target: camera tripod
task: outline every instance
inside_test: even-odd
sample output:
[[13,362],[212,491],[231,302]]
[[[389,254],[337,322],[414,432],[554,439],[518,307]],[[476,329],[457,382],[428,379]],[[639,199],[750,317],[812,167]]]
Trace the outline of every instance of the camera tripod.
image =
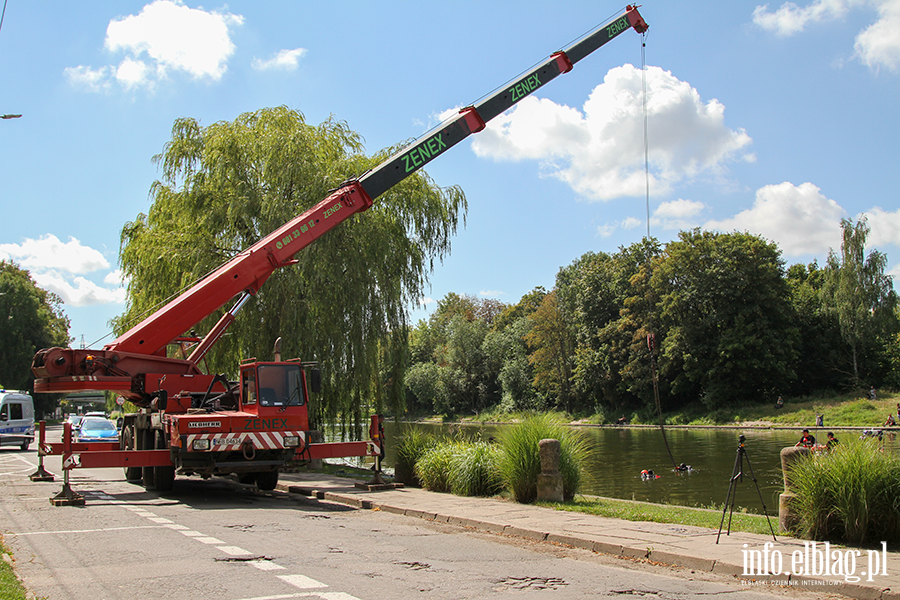
[[730,531],[735,500],[736,493],[735,482],[740,479],[742,481],[744,476],[743,467],[744,458],[746,458],[750,478],[756,487],[770,530],[773,536],[773,540],[777,541],[773,527],[772,527],[762,494],[751,465],[750,460],[744,445],[745,439],[745,435],[739,435],[739,444],[730,483],[716,540],[716,544],[718,544],[725,518],[725,513],[729,511],[728,528],[726,535],[730,535]]

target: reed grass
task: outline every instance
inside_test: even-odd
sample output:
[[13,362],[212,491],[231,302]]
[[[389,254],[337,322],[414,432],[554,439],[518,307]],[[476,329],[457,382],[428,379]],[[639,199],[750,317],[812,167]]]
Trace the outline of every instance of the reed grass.
[[432,491],[446,493],[451,492],[451,474],[453,466],[453,458],[461,442],[454,440],[441,440],[426,450],[415,464],[415,473],[423,488]]
[[790,476],[796,487],[796,496],[793,507],[798,517],[796,532],[800,537],[817,540],[841,540],[851,544],[862,545],[879,541],[900,542],[900,459],[884,452],[877,439],[855,440],[844,440],[833,452],[822,454],[814,453],[800,459],[792,467]]
[[533,503],[537,496],[537,480],[541,470],[539,444],[541,439],[558,439],[561,445],[560,470],[563,480],[564,497],[571,500],[577,492],[585,475],[589,446],[580,432],[569,427],[557,416],[547,414],[529,417],[500,431],[498,437],[502,452],[499,463],[500,473],[512,499],[521,503]]
[[426,452],[437,444],[438,439],[418,427],[411,425],[405,425],[399,432],[395,448],[395,478],[405,484],[419,487],[421,483],[415,471],[415,465]]
[[499,494],[503,489],[503,481],[498,467],[500,459],[501,451],[498,446],[484,442],[478,441],[470,443],[459,443],[454,447],[455,451],[451,458],[450,485],[452,493],[463,496],[493,496]]

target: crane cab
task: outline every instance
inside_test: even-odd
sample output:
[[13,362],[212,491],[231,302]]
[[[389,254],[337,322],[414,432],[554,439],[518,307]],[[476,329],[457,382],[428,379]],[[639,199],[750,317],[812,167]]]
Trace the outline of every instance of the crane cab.
[[284,414],[286,411],[293,415],[302,415],[302,419],[306,423],[309,398],[308,375],[313,392],[320,391],[321,375],[315,363],[306,363],[296,360],[281,362],[261,362],[251,359],[240,365],[240,411],[263,416]]

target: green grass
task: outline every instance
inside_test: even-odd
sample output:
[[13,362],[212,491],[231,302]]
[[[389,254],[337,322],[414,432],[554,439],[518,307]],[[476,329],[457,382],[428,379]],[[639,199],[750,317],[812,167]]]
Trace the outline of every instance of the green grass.
[[[26,591],[16,576],[12,565],[8,563],[4,560],[0,560],[0,600],[25,600],[26,596]],[[9,555],[9,551],[0,539],[0,553]]]
[[[538,505],[566,511],[578,512],[605,517],[633,521],[653,522],[702,527],[718,530],[722,519],[722,507],[716,510],[665,505],[614,499],[578,496],[573,501],[561,503],[538,503]],[[778,517],[770,515],[768,524],[765,516],[746,513],[736,509],[731,516],[731,531],[771,535],[769,523],[777,535],[787,535],[779,528]],[[722,532],[728,532],[728,514],[726,514]]]

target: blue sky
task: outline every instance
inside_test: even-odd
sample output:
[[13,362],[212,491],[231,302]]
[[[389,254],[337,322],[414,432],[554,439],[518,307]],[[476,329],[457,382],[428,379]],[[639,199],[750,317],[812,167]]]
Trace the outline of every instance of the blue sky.
[[[109,343],[107,320],[123,311],[125,296],[117,270],[120,228],[149,209],[148,190],[159,174],[150,157],[161,152],[177,117],[193,117],[206,125],[264,107],[287,105],[316,124],[333,115],[364,136],[368,153],[424,133],[448,110],[472,103],[624,9],[623,5],[594,0],[551,4],[536,1],[372,2],[233,1],[225,4],[187,0],[59,2],[48,0],[8,0],[0,34],[0,114],[22,114],[22,118],[0,120],[0,256],[26,267],[41,286],[62,296],[75,345]],[[799,0],[794,3],[647,0],[639,9],[650,26],[646,41],[651,234],[666,242],[686,228],[753,232],[779,244],[787,264],[824,259],[840,242],[840,219],[868,216],[871,246],[887,253],[890,273],[900,276],[900,218],[898,150],[900,83],[900,0]],[[440,186],[461,185],[469,200],[467,223],[454,240],[451,255],[435,267],[423,306],[410,308],[415,321],[450,291],[514,303],[536,286],[552,287],[558,270],[588,251],[612,251],[640,240],[647,232],[642,99],[641,36],[629,30],[426,168]]]

